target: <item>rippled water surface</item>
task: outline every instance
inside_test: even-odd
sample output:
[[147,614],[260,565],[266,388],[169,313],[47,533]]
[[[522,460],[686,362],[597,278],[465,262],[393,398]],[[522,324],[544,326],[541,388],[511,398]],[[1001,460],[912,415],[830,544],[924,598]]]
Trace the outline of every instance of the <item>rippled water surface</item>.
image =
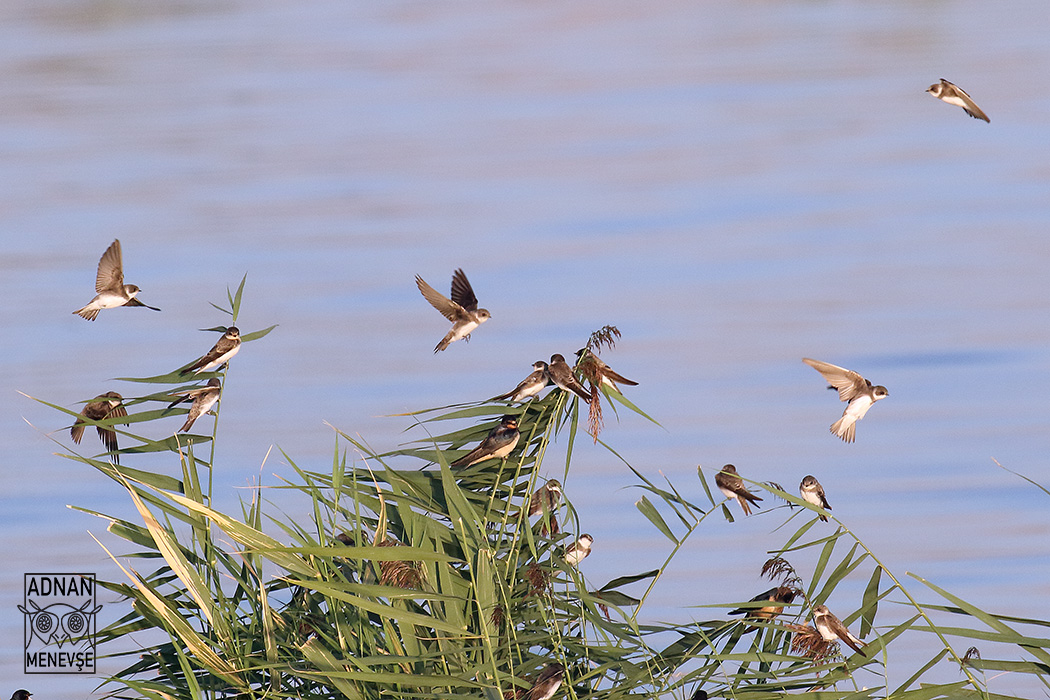
[[[594,328],[615,323],[624,337],[604,359],[640,384],[628,394],[664,428],[622,411],[602,436],[637,469],[701,501],[696,469],[734,462],[745,476],[795,486],[807,472],[818,475],[838,516],[898,575],[914,572],[991,611],[1048,618],[1029,604],[1048,595],[1049,497],[992,461],[1050,485],[1046,463],[1050,231],[1050,33],[1043,1],[547,3],[154,2],[33,0],[0,8],[0,264],[2,347],[0,679],[46,698],[85,698],[99,682],[93,677],[22,676],[22,574],[35,571],[116,571],[88,532],[104,537],[104,522],[69,509],[66,504],[132,517],[126,498],[102,476],[51,454],[69,448],[64,418],[16,391],[68,406],[107,390],[136,391],[112,378],[168,372],[209,348],[215,336],[197,332],[226,320],[210,306],[248,274],[240,328],[280,327],[238,355],[227,378],[218,455],[218,504],[236,510],[240,487],[293,474],[274,444],[308,469],[330,469],[335,426],[384,449],[402,442],[407,421],[385,415],[491,396],[515,385],[537,359],[576,351]],[[720,603],[769,585],[757,576],[784,512],[702,527],[671,566],[649,610],[649,619],[686,620],[713,614],[687,606]],[[581,443],[566,490],[596,543],[583,571],[593,583],[658,566],[670,545],[635,509],[634,477],[610,452]],[[858,443],[843,445],[826,431],[842,408],[802,356],[848,365],[891,391],[858,427]],[[444,291],[454,268],[463,267],[492,319],[467,343],[431,354],[448,325],[414,289],[415,273]],[[122,240],[127,280],[163,312],[118,308],[89,324],[69,313],[91,299],[97,259],[114,238]],[[992,119],[985,125],[922,92],[941,75],[966,88]],[[839,589],[831,608],[856,609],[865,575]],[[103,597],[107,622],[127,612],[120,601]],[[176,472],[178,465],[143,457],[141,465]],[[293,516],[301,504],[273,498]],[[557,453],[544,469],[560,477]],[[891,665],[890,684],[908,676]],[[1008,676],[991,689],[1014,689]]]

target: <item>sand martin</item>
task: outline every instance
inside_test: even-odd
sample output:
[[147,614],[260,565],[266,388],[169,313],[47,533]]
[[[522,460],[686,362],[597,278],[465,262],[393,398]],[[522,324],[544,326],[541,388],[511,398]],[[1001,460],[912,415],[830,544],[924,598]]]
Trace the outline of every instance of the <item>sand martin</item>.
[[575,375],[572,368],[567,364],[564,358],[561,354],[553,354],[550,359],[550,363],[548,367],[548,375],[553,383],[565,391],[569,391],[575,394],[586,402],[590,403],[591,399],[591,395],[578,380]]
[[751,514],[750,504],[755,504],[756,509],[760,507],[756,502],[764,499],[751,493],[745,486],[743,481],[737,474],[736,466],[727,463],[715,477],[715,482],[721,492],[728,498],[737,500],[746,516]]
[[208,380],[207,386],[180,393],[180,398],[170,404],[169,409],[180,403],[192,399],[192,404],[185,424],[180,428],[180,432],[187,432],[198,418],[210,411],[219,399],[221,391],[221,383],[219,379],[214,377]]
[[739,608],[729,612],[728,615],[745,615],[752,618],[767,619],[773,619],[783,611],[783,606],[792,603],[797,594],[796,589],[788,586],[780,586],[768,590],[752,598],[750,602],[767,602],[771,604],[758,607]]
[[568,546],[565,551],[564,558],[565,562],[572,566],[577,567],[581,561],[591,554],[593,539],[590,534],[582,534],[576,541]]
[[12,696],[11,700],[29,700],[32,694],[28,690],[22,689],[18,689]]
[[110,246],[101,257],[98,267],[95,288],[97,295],[86,305],[73,313],[94,322],[100,310],[122,306],[139,306],[159,311],[160,309],[146,305],[136,298],[140,290],[136,285],[124,284],[123,277],[121,244],[118,238]]
[[520,435],[517,418],[507,415],[502,417],[500,425],[496,426],[478,446],[465,455],[450,463],[451,467],[469,466],[485,460],[494,458],[501,459],[507,457],[519,441]]
[[838,618],[823,604],[813,609],[814,624],[823,639],[829,642],[841,640],[858,653],[864,654],[861,648],[866,644],[854,636]]
[[855,441],[855,423],[865,415],[873,403],[888,396],[888,390],[879,384],[875,386],[856,372],[828,363],[806,358],[802,361],[817,370],[833,388],[838,390],[840,400],[849,402],[841,418],[830,426],[830,431],[846,442],[851,443]]
[[448,333],[435,348],[434,352],[443,351],[453,342],[463,338],[469,342],[470,334],[482,323],[490,319],[488,310],[478,308],[478,301],[467,278],[462,269],[458,269],[454,272],[451,288],[451,300],[445,297],[430,286],[418,275],[416,275],[416,284],[425,299],[446,318],[454,323]]
[[192,371],[196,374],[213,370],[228,362],[233,356],[237,354],[241,346],[241,341],[238,327],[231,326],[209,351],[194,364],[179,373],[183,375]]
[[562,494],[561,485],[557,480],[552,479],[533,493],[527,504],[528,516],[538,515],[546,511],[548,517],[541,519],[540,528],[540,536],[547,536],[550,532],[559,533],[559,524],[554,510],[558,503]]
[[530,374],[511,391],[493,398],[492,400],[503,400],[508,399],[514,402],[520,402],[536,396],[551,382],[547,372],[548,364],[542,361],[538,361],[533,364],[534,371]]
[[990,123],[990,120],[965,91],[942,77],[938,83],[932,85],[925,91],[949,104],[960,107],[970,116]]
[[580,370],[582,375],[596,385],[602,384],[622,394],[618,384],[622,384],[630,386],[638,386],[637,382],[630,380],[615,372],[595,354],[586,348],[582,348],[576,352]]
[[525,700],[549,700],[559,688],[563,680],[565,670],[563,665],[555,662],[547,665],[539,674],[533,686],[525,696]]
[[528,515],[533,516],[539,514],[545,509],[549,512],[553,510],[558,503],[560,499],[562,491],[560,482],[551,478],[547,483],[536,490],[532,495],[529,501]]
[[[126,418],[128,414],[122,403],[122,397],[119,393],[111,391],[98,396],[92,401],[86,404],[71,429],[71,437],[74,443],[80,444],[86,425],[86,420],[97,421],[113,418]],[[96,426],[100,438],[108,451],[115,453],[118,448],[116,431],[112,426]],[[114,463],[118,463],[117,455],[113,454]]]
[[[800,493],[802,498],[806,501],[812,504],[827,510],[832,509],[826,498],[823,487],[815,477],[811,475],[807,475],[803,479],[800,485]],[[828,517],[820,513],[819,517],[821,521],[828,522]]]

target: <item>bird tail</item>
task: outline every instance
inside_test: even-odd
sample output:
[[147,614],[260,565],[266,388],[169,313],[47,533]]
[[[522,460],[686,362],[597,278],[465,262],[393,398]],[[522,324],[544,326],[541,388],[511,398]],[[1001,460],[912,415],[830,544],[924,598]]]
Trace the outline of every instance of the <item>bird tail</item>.
[[830,431],[839,437],[844,441],[852,444],[855,440],[855,429],[856,419],[851,416],[844,416],[830,426]]
[[570,390],[580,398],[589,404],[592,400],[592,395],[580,386],[578,385],[570,385]]
[[638,386],[637,382],[628,379],[611,370],[605,370],[605,376],[617,383],[632,386]]
[[195,421],[197,417],[193,416],[195,417],[190,417],[180,429],[180,432],[188,432],[191,428]]
[[855,651],[863,656],[866,656],[862,648],[867,644],[854,636],[847,629],[847,637],[843,640]]
[[76,314],[89,321],[95,321],[100,309],[92,307],[90,304],[82,308],[71,313]]
[[450,331],[437,345],[434,350],[434,354],[435,353],[446,350],[452,342],[453,333]]
[[449,463],[450,467],[470,466],[472,462],[476,457],[476,449]]

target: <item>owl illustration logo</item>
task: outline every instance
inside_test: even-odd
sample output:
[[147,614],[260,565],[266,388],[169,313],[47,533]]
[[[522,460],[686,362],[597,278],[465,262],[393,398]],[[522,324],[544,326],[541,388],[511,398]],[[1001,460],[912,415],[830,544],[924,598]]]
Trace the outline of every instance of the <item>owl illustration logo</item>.
[[25,636],[27,649],[35,638],[44,646],[55,645],[60,648],[67,643],[71,643],[75,646],[86,640],[90,640],[93,636],[95,615],[101,610],[101,605],[90,609],[93,601],[86,601],[78,608],[66,603],[55,603],[41,609],[34,600],[29,600],[32,610],[19,605],[18,609],[23,612],[28,629]]

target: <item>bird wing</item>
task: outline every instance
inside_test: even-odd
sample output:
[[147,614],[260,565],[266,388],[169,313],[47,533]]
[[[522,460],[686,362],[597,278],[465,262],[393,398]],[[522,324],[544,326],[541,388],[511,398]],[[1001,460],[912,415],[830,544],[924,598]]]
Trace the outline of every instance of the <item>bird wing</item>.
[[840,401],[850,401],[870,385],[868,381],[856,372],[828,363],[807,358],[803,358],[803,362],[817,370],[831,386],[838,390]]
[[968,115],[976,119],[980,119],[990,123],[990,120],[984,112],[979,108],[971,97],[962,89],[955,86],[959,96],[963,103],[962,107]]
[[[79,416],[70,430],[71,438],[74,443],[78,444],[81,442],[85,428],[85,423]],[[83,412],[81,412],[80,416],[84,416]]]
[[833,510],[826,498],[825,492],[822,486],[818,485],[817,490],[817,494],[819,498],[821,507],[822,507],[828,510]]
[[600,369],[602,374],[606,377],[617,383],[618,383],[630,386],[638,386],[637,382],[628,379],[614,371],[606,365]]
[[150,306],[143,303],[136,298],[132,298],[124,305],[131,307],[143,307],[160,312],[160,308]]
[[468,311],[476,311],[478,307],[478,301],[466,276],[462,269],[457,269],[454,273],[452,281],[451,294],[452,301],[456,303]]
[[[118,448],[116,430],[112,427],[100,425],[96,428],[100,438],[108,451],[116,451]],[[128,415],[124,406],[118,403],[105,414],[104,419],[127,418]]]
[[128,414],[123,404],[119,402],[116,406],[109,410],[105,417],[106,419],[123,418],[127,418]]
[[123,289],[122,255],[120,242],[117,238],[105,252],[100,260],[98,268],[95,288],[97,294],[109,289]]
[[541,380],[544,376],[546,372],[545,370],[536,370],[519,383],[513,390],[502,395],[493,398],[496,400],[502,400],[514,396],[524,388]]
[[445,317],[450,321],[454,322],[465,319],[466,314],[462,306],[450,300],[438,292],[417,275],[416,278],[416,283],[421,293],[427,301]]
[[958,100],[956,103],[970,116],[976,119],[980,119],[990,123],[990,119],[987,116],[976,104],[966,91],[951,82],[941,78],[942,85],[947,87],[950,95],[953,91]]
[[865,643],[853,636],[848,629],[834,614],[828,613],[825,617],[825,621],[832,632],[838,636],[838,638],[852,648],[856,652],[863,654],[861,647]]
[[[779,589],[777,588],[772,588],[754,597],[747,602],[754,602],[752,603],[774,601]],[[739,615],[753,613],[759,610],[759,607],[752,607],[748,607],[738,608],[733,610],[728,613],[730,615]]]

